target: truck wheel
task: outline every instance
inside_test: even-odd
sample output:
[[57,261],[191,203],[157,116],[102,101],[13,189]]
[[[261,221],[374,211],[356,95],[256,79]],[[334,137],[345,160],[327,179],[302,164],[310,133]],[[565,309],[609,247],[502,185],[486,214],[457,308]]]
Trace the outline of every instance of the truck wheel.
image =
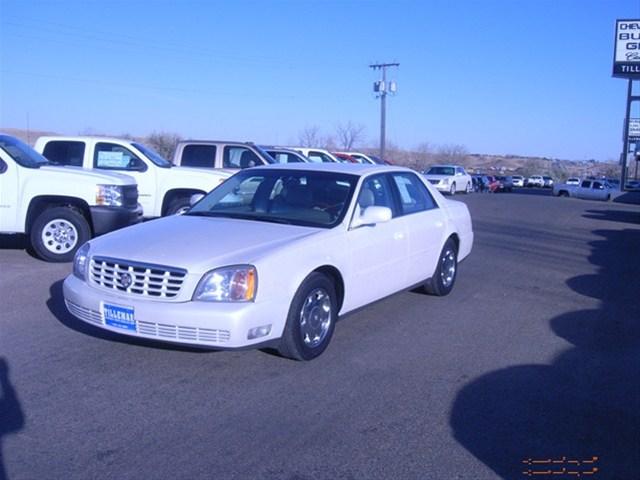
[[457,249],[454,241],[450,237],[444,245],[438,260],[438,265],[432,278],[425,283],[423,289],[428,294],[438,296],[444,296],[449,294],[452,290],[456,279],[457,271]]
[[67,262],[72,260],[77,249],[91,237],[91,231],[87,221],[81,213],[69,207],[55,207],[45,209],[35,220],[31,226],[30,237],[31,244],[37,256],[45,261],[56,262]]
[[178,197],[171,201],[166,211],[166,215],[171,215],[182,214],[186,212],[190,207],[190,197]]
[[285,328],[278,349],[281,355],[296,360],[311,360],[322,354],[327,347],[333,335],[337,318],[337,300],[334,286],[328,277],[318,272],[313,272],[302,283],[295,294],[290,307]]

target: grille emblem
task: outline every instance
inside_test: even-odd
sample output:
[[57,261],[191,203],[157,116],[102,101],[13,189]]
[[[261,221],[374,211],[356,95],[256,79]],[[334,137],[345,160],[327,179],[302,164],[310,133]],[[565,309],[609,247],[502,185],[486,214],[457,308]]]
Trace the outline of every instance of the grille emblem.
[[130,274],[128,273],[122,273],[119,278],[120,283],[124,288],[128,288],[132,283],[132,279]]

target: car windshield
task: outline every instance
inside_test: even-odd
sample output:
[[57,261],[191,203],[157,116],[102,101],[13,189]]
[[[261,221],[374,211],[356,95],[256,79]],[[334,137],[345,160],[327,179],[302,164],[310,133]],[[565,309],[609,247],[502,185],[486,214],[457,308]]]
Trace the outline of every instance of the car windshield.
[[455,174],[455,170],[453,167],[433,166],[435,167],[431,167],[427,172],[427,175],[447,175],[452,176]]
[[185,215],[231,218],[305,226],[328,228],[338,225],[344,218],[356,185],[358,177],[354,175],[326,172],[275,169],[277,170],[253,168],[237,173],[211,192],[189,210]]
[[156,165],[162,168],[171,168],[172,164],[153,149],[142,144],[138,143],[131,143],[136,148],[148,158]]
[[38,168],[41,166],[52,164],[45,157],[41,155],[28,145],[16,138],[6,135],[0,135],[0,148],[8,154],[15,162],[24,167],[29,168]]

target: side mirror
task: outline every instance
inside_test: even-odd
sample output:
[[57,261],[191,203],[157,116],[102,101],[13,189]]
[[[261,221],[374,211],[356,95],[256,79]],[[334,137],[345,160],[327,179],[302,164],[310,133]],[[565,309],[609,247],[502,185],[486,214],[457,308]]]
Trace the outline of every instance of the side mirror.
[[351,228],[357,228],[363,226],[372,226],[379,223],[384,223],[390,221],[392,217],[392,212],[390,208],[381,206],[370,206],[365,209],[360,216],[357,217],[352,221]]
[[199,202],[205,195],[201,193],[197,193],[190,196],[190,206],[192,206]]

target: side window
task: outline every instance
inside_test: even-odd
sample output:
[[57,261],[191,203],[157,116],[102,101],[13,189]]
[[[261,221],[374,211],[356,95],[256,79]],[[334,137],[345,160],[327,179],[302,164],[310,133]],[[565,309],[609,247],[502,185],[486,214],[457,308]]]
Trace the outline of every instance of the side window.
[[239,168],[243,169],[264,164],[257,155],[251,150],[245,147],[225,146],[223,153],[223,166],[226,168]]
[[603,183],[598,182],[594,182],[593,185],[593,189],[602,189],[604,188],[602,184]]
[[184,148],[182,153],[181,166],[190,167],[214,168],[215,164],[216,150],[216,146],[210,145],[186,145]]
[[75,166],[82,167],[85,150],[85,143],[76,141],[50,141],[45,146],[42,155],[52,162],[62,165],[69,166]]
[[393,173],[391,175],[398,193],[403,216],[404,215],[437,208],[437,205],[433,199],[425,186],[415,174],[411,173]]
[[586,180],[584,181],[582,181],[581,186],[583,188],[590,188],[591,184],[591,182]]
[[358,198],[358,205],[360,209],[360,214],[366,208],[370,206],[383,206],[391,209],[396,217],[392,194],[386,175],[375,175],[364,180]]
[[146,164],[133,153],[125,147],[115,144],[104,142],[100,142],[96,144],[94,156],[94,167],[99,169],[116,170],[139,171],[146,170]]

